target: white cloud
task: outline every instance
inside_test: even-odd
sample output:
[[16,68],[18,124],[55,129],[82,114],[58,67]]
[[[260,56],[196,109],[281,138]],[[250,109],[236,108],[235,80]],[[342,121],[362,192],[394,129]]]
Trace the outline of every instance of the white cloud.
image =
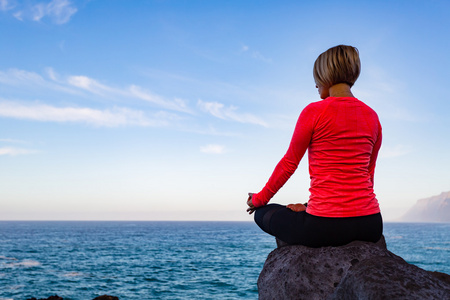
[[255,59],[260,60],[267,63],[272,63],[272,59],[266,57],[259,52],[257,51],[253,51],[252,53],[252,57]]
[[6,71],[0,71],[0,83],[12,85],[17,85],[17,84],[25,82],[35,84],[39,84],[41,85],[45,83],[45,80],[39,74],[22,70],[16,69],[9,69]]
[[200,151],[204,153],[211,154],[222,154],[226,152],[225,149],[226,148],[222,145],[212,144],[211,144],[204,146],[200,147]]
[[184,112],[190,112],[190,110],[187,106],[186,102],[184,100],[176,98],[172,101],[167,100],[160,96],[156,95],[144,90],[136,85],[132,85],[129,89],[130,94],[134,97],[143,100],[156,104],[161,107],[172,110]]
[[46,71],[47,75],[50,79],[54,81],[58,81],[59,75],[55,72],[53,68],[48,67],[45,71]]
[[27,86],[47,88],[53,90],[61,91],[72,94],[82,91],[91,93],[104,98],[124,98],[126,99],[133,98],[153,103],[161,108],[175,111],[193,114],[192,110],[187,106],[187,101],[177,98],[173,100],[169,100],[161,96],[152,93],[136,85],[132,85],[127,88],[118,88],[103,84],[97,80],[83,75],[72,75],[65,77],[59,75],[54,69],[49,67],[45,69],[46,79],[37,73],[16,69],[11,69],[4,71],[0,71],[0,83],[20,87]]
[[14,4],[7,0],[0,0],[0,11],[6,11],[12,9],[14,6]]
[[20,104],[8,101],[0,102],[0,116],[3,117],[51,122],[75,122],[84,123],[96,126],[112,127],[132,125],[137,126],[164,126],[169,124],[168,120],[174,116],[164,113],[154,114],[153,119],[149,119],[142,111],[116,107],[112,109],[101,110],[89,108],[65,107],[58,107],[42,104],[32,103],[34,104]]
[[[114,89],[111,88],[98,82],[97,81],[86,76],[69,76],[67,82],[71,85],[75,87],[83,89],[95,94],[104,95],[105,92],[114,92]],[[54,72],[53,74],[49,74],[49,76],[55,75]]]
[[3,155],[7,155],[14,156],[19,155],[32,154],[38,152],[34,150],[23,149],[21,148],[7,147],[3,147],[1,148],[0,149],[0,156]]
[[21,89],[28,87],[24,90],[29,90],[37,88],[44,88],[56,91],[61,91],[72,94],[78,92],[66,83],[62,83],[57,80],[57,74],[50,68],[46,68],[47,75],[52,81],[48,80],[44,78],[40,75],[36,73],[23,70],[15,69],[9,69],[5,71],[0,71],[0,84],[2,84],[19,87]]
[[218,118],[226,120],[236,121],[242,123],[247,123],[259,125],[267,127],[268,125],[262,120],[255,116],[251,114],[242,114],[236,112],[238,108],[234,106],[225,107],[225,105],[221,103],[217,102],[206,102],[199,100],[197,104],[199,108],[208,113]]
[[13,12],[13,16],[20,21],[23,21],[23,13],[22,11],[18,11],[14,13]]
[[32,20],[35,21],[39,21],[44,17],[46,13],[45,10],[46,8],[44,4],[42,3],[40,3],[32,7]]
[[241,52],[244,53],[249,53],[249,54],[253,59],[260,60],[267,63],[272,63],[272,59],[266,57],[259,52],[254,50],[250,51],[250,47],[246,45],[243,45],[241,48]]
[[[153,103],[162,108],[172,110],[189,113],[192,111],[187,106],[186,101],[176,98],[172,101],[166,99],[160,96],[147,91],[136,85],[132,85],[128,88],[116,88],[99,83],[97,80],[84,76],[69,76],[67,81],[70,85],[90,92],[102,96],[127,97],[135,98]],[[47,71],[49,73],[49,77],[56,80],[56,76],[52,68]]]
[[26,143],[25,141],[12,139],[0,139],[0,142],[9,143]]
[[66,0],[53,0],[47,5],[46,10],[47,14],[53,19],[56,24],[63,24],[68,22],[72,16],[73,15],[77,12],[77,8],[73,7],[70,1]]
[[66,0],[53,0],[49,2],[41,2],[33,5],[28,2],[20,6],[17,10],[13,10],[15,7],[10,1],[6,0],[0,0],[0,11],[5,11],[10,10],[13,16],[17,19],[21,21],[27,20],[31,20],[39,22],[44,18],[47,17],[51,19],[53,23],[58,24],[64,24],[70,21],[71,18],[78,10],[70,1]]

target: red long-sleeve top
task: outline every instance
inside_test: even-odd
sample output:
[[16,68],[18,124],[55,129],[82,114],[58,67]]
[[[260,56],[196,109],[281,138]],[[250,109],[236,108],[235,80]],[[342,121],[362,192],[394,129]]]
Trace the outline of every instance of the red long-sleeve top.
[[307,148],[308,150],[310,181],[310,196],[306,212],[312,215],[324,217],[349,217],[370,215],[380,212],[379,205],[373,190],[375,165],[382,138],[382,129],[377,114],[367,105],[353,97],[329,97],[321,101],[311,103],[301,112],[289,147],[286,154],[277,165],[269,180],[261,192],[253,195],[252,200],[255,207],[266,205],[269,201],[286,182],[295,171]]

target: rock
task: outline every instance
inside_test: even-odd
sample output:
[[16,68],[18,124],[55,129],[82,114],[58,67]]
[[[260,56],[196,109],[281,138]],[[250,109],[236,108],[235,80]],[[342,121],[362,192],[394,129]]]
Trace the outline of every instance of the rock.
[[40,298],[38,299],[33,297],[33,298],[26,299],[29,300],[63,300],[63,298],[58,296],[59,295],[53,295],[55,296],[51,296],[47,298]]
[[99,296],[93,299],[94,300],[119,300],[119,298],[114,296],[104,295],[100,296]]
[[435,277],[429,272],[403,261],[396,261],[393,263],[392,259],[388,257],[375,257],[363,261],[351,268],[337,287],[330,299],[343,300],[374,299],[403,299],[407,300],[414,299],[450,299],[450,285],[442,281]]
[[445,281],[450,279],[449,275],[442,273],[434,274],[407,263],[400,257],[387,250],[383,237],[377,244],[357,241],[344,246],[338,247],[311,248],[297,245],[280,247],[270,253],[259,276],[258,282],[259,300],[269,299],[399,299],[450,299],[450,283]]

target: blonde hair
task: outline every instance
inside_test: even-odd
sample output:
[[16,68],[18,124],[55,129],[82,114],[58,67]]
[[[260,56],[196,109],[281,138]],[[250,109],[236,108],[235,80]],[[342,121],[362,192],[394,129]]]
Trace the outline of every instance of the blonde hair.
[[359,76],[361,67],[358,49],[354,47],[345,45],[339,45],[331,48],[319,55],[314,64],[313,74],[316,84],[328,88],[339,83],[347,83],[351,88]]

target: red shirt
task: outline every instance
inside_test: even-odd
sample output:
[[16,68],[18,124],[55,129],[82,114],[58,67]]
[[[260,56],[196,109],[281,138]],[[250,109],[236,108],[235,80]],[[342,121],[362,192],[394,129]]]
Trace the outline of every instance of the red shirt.
[[288,151],[277,165],[269,180],[261,192],[253,195],[252,201],[256,208],[265,205],[286,182],[295,171],[307,148],[308,150],[310,181],[310,196],[306,212],[312,215],[324,217],[349,217],[370,215],[380,212],[379,205],[373,190],[375,165],[382,138],[382,129],[377,114],[367,105],[353,97],[329,97],[321,101],[311,103],[301,112]]

